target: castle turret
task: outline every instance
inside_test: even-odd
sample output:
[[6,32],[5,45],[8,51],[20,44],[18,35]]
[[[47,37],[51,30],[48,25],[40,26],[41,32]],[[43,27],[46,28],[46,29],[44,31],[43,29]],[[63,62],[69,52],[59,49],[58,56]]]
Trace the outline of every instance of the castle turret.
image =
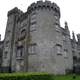
[[75,34],[76,33],[72,32],[72,36],[73,42],[76,42]]
[[80,34],[77,34],[78,43],[80,44]]
[[20,14],[21,16],[22,12],[23,11],[20,11],[16,6],[15,8],[9,11],[8,12],[7,17],[8,17],[6,30],[4,42],[3,56],[3,64],[2,64],[4,71],[9,71],[10,70],[11,72],[11,64],[12,66],[11,62],[12,64],[12,59],[11,61],[12,57],[13,52],[12,54],[13,48],[14,36],[15,32],[16,22]]
[[65,29],[66,33],[70,36],[70,32],[68,26],[68,24],[65,20]]
[[[61,50],[62,52],[62,44],[63,44],[61,40],[62,40],[62,36],[61,38],[62,35],[60,29],[60,10],[59,6],[55,3],[51,3],[51,1],[49,1],[45,0],[47,1],[42,2],[44,1],[37,1],[36,3],[32,3],[28,8],[27,13],[30,13],[28,14],[30,17],[30,32],[31,40],[30,45],[32,45],[28,47],[29,51],[28,54],[31,54],[30,49],[31,47],[35,47],[38,49],[35,49],[34,54],[35,55],[29,55],[28,58],[29,59],[28,62],[29,60],[28,64],[29,68],[28,66],[28,71],[32,71],[33,72],[34,70],[42,72],[46,72],[58,74],[64,74],[65,72],[64,57],[62,56],[56,56],[58,55],[62,55]],[[39,51],[36,55],[35,53],[39,50]],[[52,52],[49,51],[52,50]],[[54,67],[51,66],[54,65]],[[31,67],[34,66],[33,68]],[[37,62],[36,60],[37,58]],[[35,44],[37,45],[34,45]],[[37,65],[38,64],[40,65]]]
[[65,29],[68,30],[70,30],[68,28],[68,24],[65,20]]

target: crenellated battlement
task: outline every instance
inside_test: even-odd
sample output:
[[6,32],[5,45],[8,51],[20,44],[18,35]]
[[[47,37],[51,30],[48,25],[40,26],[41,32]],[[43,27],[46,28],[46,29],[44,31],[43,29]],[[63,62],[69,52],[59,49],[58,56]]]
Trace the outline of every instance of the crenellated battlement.
[[8,12],[7,16],[11,16],[10,15],[18,13],[19,14],[23,14],[23,12],[19,9],[16,7],[11,10],[9,11]]
[[[17,21],[17,22],[20,21],[20,22],[25,19],[26,19],[29,14],[33,11],[37,9],[37,10],[42,9],[46,9],[49,10],[47,9],[55,11],[57,14],[57,16],[58,14],[60,18],[60,9],[57,5],[56,3],[51,3],[51,1],[44,1],[46,2],[40,1],[35,2],[37,3],[33,3],[28,7],[27,12],[21,14]],[[9,14],[17,12],[19,12],[19,9],[14,8],[12,11],[11,10]]]
[[56,3],[51,3],[51,1],[44,1],[46,2],[40,1],[35,2],[37,3],[32,3],[28,8],[27,12],[30,13],[34,10],[39,9],[43,9],[43,8],[47,9],[52,10],[59,14],[59,18],[60,16],[60,9],[57,5]]

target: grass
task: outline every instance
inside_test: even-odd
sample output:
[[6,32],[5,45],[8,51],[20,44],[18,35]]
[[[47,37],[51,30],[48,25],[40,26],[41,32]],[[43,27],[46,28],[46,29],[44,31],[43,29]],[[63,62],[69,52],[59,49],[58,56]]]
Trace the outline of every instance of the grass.
[[54,76],[54,80],[80,80],[80,75],[75,75],[71,74],[69,75],[58,75]]
[[[55,75],[46,73],[34,72],[30,72],[24,73],[26,72],[22,72],[18,73],[0,73],[0,80],[16,80],[14,79],[18,80],[80,80],[80,75],[75,74],[74,76],[74,74],[60,75]],[[26,79],[24,79],[24,78],[25,78]]]

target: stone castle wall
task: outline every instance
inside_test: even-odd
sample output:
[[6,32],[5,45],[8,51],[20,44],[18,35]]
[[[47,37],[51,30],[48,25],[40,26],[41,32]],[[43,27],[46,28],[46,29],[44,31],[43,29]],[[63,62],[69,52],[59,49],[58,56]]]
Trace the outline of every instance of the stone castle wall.
[[27,12],[23,13],[22,11],[17,8],[15,8],[9,11],[8,14],[7,26],[6,29],[4,42],[3,55],[2,60],[3,58],[2,68],[3,66],[4,71],[23,71],[40,72],[47,72],[57,74],[65,74],[66,72],[66,70],[72,70],[73,68],[73,62],[72,47],[71,43],[72,44],[70,36],[70,34],[67,23],[65,23],[65,28],[62,28],[60,25],[60,9],[57,5],[56,3],[52,3],[49,1],[44,1],[46,2],[40,1],[35,2],[37,3],[33,3],[28,7]]

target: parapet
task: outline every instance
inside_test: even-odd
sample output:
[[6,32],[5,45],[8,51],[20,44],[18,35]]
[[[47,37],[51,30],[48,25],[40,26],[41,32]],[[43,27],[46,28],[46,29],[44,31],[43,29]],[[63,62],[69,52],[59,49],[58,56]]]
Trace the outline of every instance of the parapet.
[[19,9],[16,7],[12,9],[13,10],[8,11],[7,17],[8,16],[15,14],[22,14],[23,12]]
[[30,13],[34,10],[39,9],[43,9],[43,8],[47,9],[52,10],[59,14],[59,18],[60,16],[60,9],[57,5],[56,3],[51,3],[51,1],[44,1],[46,2],[40,1],[35,2],[37,3],[32,3],[28,8],[27,12]]

